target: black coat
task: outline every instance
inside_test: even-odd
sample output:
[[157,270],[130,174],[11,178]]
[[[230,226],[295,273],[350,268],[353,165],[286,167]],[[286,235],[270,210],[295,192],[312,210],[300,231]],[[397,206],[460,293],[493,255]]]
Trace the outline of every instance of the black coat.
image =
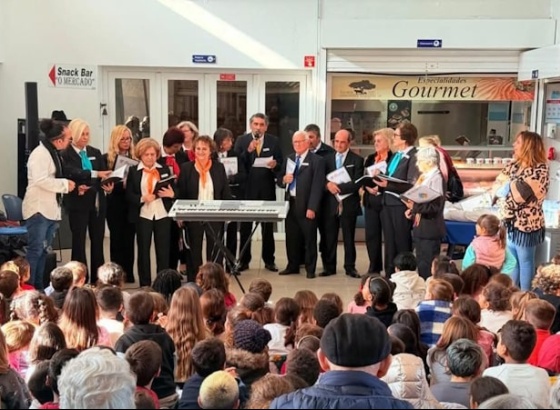
[[[350,216],[362,214],[359,193],[359,186],[353,182],[364,175],[364,159],[357,154],[349,150],[344,161],[343,165],[350,175],[351,181],[343,184],[339,184],[340,195],[352,194],[343,200],[342,215],[346,215]],[[338,202],[335,196],[326,190],[323,202],[326,215],[336,215],[338,211]],[[336,170],[336,153],[328,155],[325,159],[326,175]],[[324,185],[326,185],[328,181],[324,180]]]
[[[304,215],[308,209],[318,212],[324,192],[325,170],[325,162],[322,158],[308,151],[307,155],[300,165],[296,177],[297,185],[296,185],[295,208],[299,215]],[[279,177],[279,185],[282,189],[287,187],[282,181],[283,176],[286,174],[287,160],[282,167],[281,177]],[[290,154],[288,158],[295,162],[295,154]],[[286,200],[289,200],[290,193],[286,189]]]
[[[77,186],[82,185],[87,185],[91,187],[82,195],[78,195],[78,190],[77,188],[71,192],[64,195],[63,201],[64,205],[67,210],[94,210],[97,193],[99,193],[99,207],[104,207],[106,203],[105,194],[101,187],[100,178],[91,178],[91,172],[83,169],[80,155],[75,150],[73,146],[69,145],[66,149],[61,152],[63,171],[65,177],[74,181]],[[103,171],[107,170],[106,162],[100,150],[90,146],[86,146],[86,150],[88,157],[91,161],[93,170],[98,171]]]
[[[264,200],[275,200],[276,196],[275,189],[276,175],[281,169],[283,161],[283,157],[278,138],[270,134],[266,134],[260,138],[264,138],[260,156],[255,150],[250,153],[246,150],[253,139],[252,133],[248,133],[237,138],[235,145],[235,150],[241,158],[247,174],[247,179],[245,193],[245,199]],[[253,166],[256,156],[263,157],[272,157],[277,163],[275,169],[262,168]]]
[[[178,183],[178,198],[189,200],[198,200],[199,194],[199,185],[200,175],[195,167],[195,162],[189,162],[184,163],[181,167],[181,171]],[[231,196],[228,179],[223,165],[217,161],[213,161],[209,171],[209,175],[212,180],[214,195],[214,200],[227,200],[231,199]]]
[[384,193],[383,198],[383,205],[388,206],[405,206],[400,199],[394,195],[387,193],[387,191],[400,195],[412,188],[419,176],[419,172],[416,166],[416,155],[417,149],[413,146],[401,159],[392,177],[403,180],[408,181],[408,184],[400,183],[388,182],[387,187],[383,188]]
[[[375,207],[382,206],[382,201],[383,195],[371,195],[364,187],[363,203],[364,207],[370,208],[371,207]],[[375,158],[377,154],[376,151],[368,156],[365,160],[364,165],[364,172],[369,167],[375,164]],[[389,152],[386,161],[388,165],[393,155],[393,154],[390,150]]]
[[[228,180],[232,199],[239,200],[244,199],[245,195],[245,186],[247,178],[247,172],[241,158],[238,154],[232,149],[227,152],[227,158],[237,158],[238,173],[234,175],[228,176]],[[213,156],[213,160],[219,161],[218,155],[216,152]]]
[[314,154],[324,158],[325,157],[331,154],[334,154],[335,152],[334,148],[327,144],[323,142],[321,142],[321,144],[318,150],[313,152]]
[[[126,189],[126,195],[129,206],[129,222],[136,223],[139,217],[141,208],[144,204],[141,200],[142,195],[141,184],[143,174],[143,170],[136,167],[130,167],[127,178]],[[168,178],[171,175],[167,167],[156,168],[160,175],[160,179]],[[175,199],[169,198],[162,198],[166,211],[169,212]],[[172,187],[175,191],[175,197],[177,197],[176,185],[172,183]]]

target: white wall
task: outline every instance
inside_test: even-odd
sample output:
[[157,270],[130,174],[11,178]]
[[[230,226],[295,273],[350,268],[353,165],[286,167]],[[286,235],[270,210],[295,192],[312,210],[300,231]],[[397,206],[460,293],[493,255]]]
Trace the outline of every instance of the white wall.
[[[0,0],[0,136],[3,148],[0,152],[0,189],[4,192],[16,190],[16,119],[25,116],[24,85],[25,81],[36,81],[39,87],[39,114],[43,117],[49,116],[52,110],[63,109],[70,118],[82,117],[92,125],[92,144],[97,145],[102,131],[99,103],[107,98],[101,74],[104,67],[133,67],[155,72],[167,67],[186,69],[202,66],[192,64],[192,54],[212,54],[217,56],[217,63],[212,68],[285,71],[302,70],[304,55],[318,55],[317,66],[314,72],[313,92],[317,99],[317,122],[322,123],[324,119],[326,84],[325,46],[386,47],[415,48],[415,39],[441,35],[445,47],[453,46],[459,49],[492,47],[515,49],[553,44],[556,20],[551,19],[552,7],[560,0],[533,0],[528,8],[525,0],[251,0]],[[48,72],[53,63],[90,65],[99,67],[98,86],[97,90],[77,90],[48,87]],[[530,29],[537,23],[539,30]]]
[[[529,7],[527,0],[402,0],[398,1],[392,0],[323,0],[321,13],[323,19],[357,19],[361,20],[368,19],[375,20],[398,19],[410,20],[425,19],[548,19],[551,14],[551,5],[559,0],[532,0]],[[395,27],[394,33],[398,33],[399,27]]]
[[[5,192],[16,192],[16,119],[25,117],[24,82],[38,82],[39,116],[48,117],[54,109],[63,109],[69,118],[81,117],[92,125],[92,145],[99,145],[102,128],[99,104],[103,99],[102,66],[150,67],[165,67],[202,68],[192,63],[192,54],[215,54],[218,62],[210,68],[270,69],[282,70],[303,69],[303,55],[315,55],[317,51],[317,1],[284,0],[280,2],[249,0],[203,0],[199,1],[179,0],[47,0],[0,0],[0,63],[4,44],[3,62],[0,66],[0,137],[3,143],[0,153],[0,163],[4,172],[0,172],[0,191]],[[99,66],[98,90],[74,90],[49,87],[48,72],[54,63],[79,64]]]

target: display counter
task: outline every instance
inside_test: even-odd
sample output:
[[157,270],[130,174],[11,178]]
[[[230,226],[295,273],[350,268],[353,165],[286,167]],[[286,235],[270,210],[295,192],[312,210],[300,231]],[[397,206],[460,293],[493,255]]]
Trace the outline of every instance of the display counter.
[[455,166],[463,184],[464,194],[465,197],[484,193],[490,190],[496,178],[500,173],[503,168],[503,164],[496,165],[492,164],[486,165],[467,164],[463,162],[454,162],[454,166]]

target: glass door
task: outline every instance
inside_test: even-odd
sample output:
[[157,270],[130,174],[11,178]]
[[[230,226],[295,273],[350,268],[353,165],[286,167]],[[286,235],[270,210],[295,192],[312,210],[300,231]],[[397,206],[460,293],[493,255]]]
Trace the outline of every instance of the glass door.
[[258,83],[260,106],[261,110],[268,116],[269,122],[268,133],[275,135],[279,138],[282,151],[285,156],[293,152],[291,139],[295,131],[302,129],[310,122],[317,122],[307,117],[306,112],[307,103],[305,100],[307,85],[307,77],[303,75],[258,75]]
[[170,127],[175,126],[183,121],[192,121],[200,130],[207,126],[209,120],[205,106],[208,102],[208,98],[204,98],[204,76],[194,74],[188,75],[184,74],[164,73],[162,76],[162,98],[163,126],[165,130]]
[[248,129],[248,121],[253,112],[258,106],[255,98],[257,94],[254,88],[253,76],[248,74],[226,73],[220,74],[208,74],[204,76],[206,80],[210,106],[209,110],[210,124],[207,132],[210,136],[220,127],[226,128],[232,131],[234,137],[244,134]]
[[[161,107],[158,102],[159,96],[156,86],[156,74],[145,72],[107,72],[108,97],[107,105],[103,107],[101,112],[104,132],[103,148],[106,149],[109,143],[111,129],[116,125],[125,124],[131,129],[135,142],[144,137],[154,136],[157,140],[161,132],[159,124],[161,113]],[[108,115],[109,120],[105,121]]]

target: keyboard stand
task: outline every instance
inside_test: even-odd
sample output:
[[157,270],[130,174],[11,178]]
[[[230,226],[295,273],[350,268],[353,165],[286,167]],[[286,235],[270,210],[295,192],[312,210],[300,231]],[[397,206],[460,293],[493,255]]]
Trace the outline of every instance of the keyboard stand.
[[[240,250],[239,258],[236,258],[234,254],[228,249],[223,239],[223,235],[214,231],[212,224],[208,221],[201,221],[206,232],[210,235],[214,242],[214,246],[223,254],[226,266],[230,269],[230,276],[233,276],[237,283],[243,294],[245,294],[245,290],[238,277],[240,275],[239,268],[241,264],[241,259],[247,250],[251,242],[251,239],[260,223],[259,221],[254,222],[254,226],[249,236],[245,242],[241,247]],[[224,233],[227,232],[227,226],[229,221],[224,222]]]

